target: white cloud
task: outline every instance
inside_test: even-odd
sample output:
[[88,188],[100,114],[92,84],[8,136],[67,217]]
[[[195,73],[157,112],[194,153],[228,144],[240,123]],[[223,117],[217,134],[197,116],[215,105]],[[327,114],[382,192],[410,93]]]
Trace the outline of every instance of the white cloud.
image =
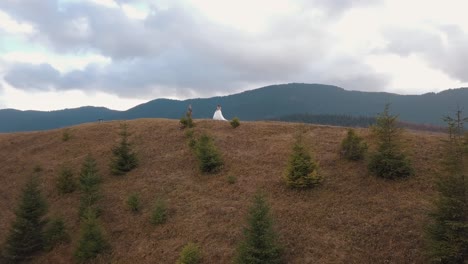
[[229,1],[209,0],[188,0],[191,8],[195,9],[209,19],[218,24],[227,26],[244,32],[257,33],[267,30],[272,20],[278,19],[278,17],[282,17],[293,14],[299,11],[299,6],[293,1],[269,0],[258,0],[254,1],[246,0]]
[[38,90],[51,96],[49,89],[65,97],[75,95],[69,90],[80,89],[89,94],[93,92],[118,95],[122,97],[151,99],[151,96],[181,98],[227,94],[268,84],[291,82],[320,82],[338,85],[346,89],[398,92],[408,94],[434,91],[466,85],[468,74],[463,64],[468,57],[468,20],[465,15],[468,5],[465,0],[411,0],[291,0],[224,1],[218,0],[46,0],[36,1],[16,0],[12,1],[0,1],[0,29],[12,35],[19,33],[23,42],[11,40],[0,55],[5,79],[26,91]]
[[78,107],[85,106],[102,106],[116,110],[126,110],[145,101],[136,99],[123,99],[113,95],[101,92],[91,93],[86,93],[82,91],[75,90],[54,92],[35,92],[33,97],[30,92],[28,92],[16,89],[6,84],[3,84],[2,99],[1,103],[3,108],[14,108],[20,110],[41,110],[45,111],[52,110]]
[[0,59],[7,63],[18,63],[41,64],[49,64],[61,72],[68,72],[74,70],[81,70],[85,69],[87,65],[93,64],[106,65],[111,63],[111,59],[101,55],[93,54],[60,55],[47,52],[39,51],[13,51],[11,52],[7,52],[0,55]]
[[138,19],[144,20],[145,19],[148,17],[149,13],[148,9],[144,8],[139,8],[135,6],[128,4],[123,4],[122,3],[121,8],[123,11],[129,18]]
[[0,33],[2,29],[5,33],[14,34],[30,34],[34,33],[34,27],[31,25],[27,23],[20,23],[16,21],[12,18],[6,13],[0,10]]
[[443,71],[432,68],[425,61],[425,60],[416,55],[412,55],[407,57],[403,57],[393,54],[382,54],[370,56],[365,60],[376,72],[386,74],[391,74],[393,77],[389,86],[394,88],[390,91],[403,94],[418,94],[430,92],[438,92],[450,88],[463,87],[467,87],[468,83],[464,83],[453,79],[445,73]]

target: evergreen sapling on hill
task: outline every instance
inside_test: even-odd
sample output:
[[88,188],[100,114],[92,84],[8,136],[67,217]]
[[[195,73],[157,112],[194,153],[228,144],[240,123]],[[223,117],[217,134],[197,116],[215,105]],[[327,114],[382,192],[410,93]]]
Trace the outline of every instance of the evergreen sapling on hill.
[[47,212],[47,205],[40,191],[37,176],[33,176],[26,184],[22,192],[19,205],[15,212],[16,218],[13,223],[6,241],[5,252],[6,259],[11,262],[21,262],[31,258],[37,252],[43,249],[45,245],[44,228],[47,222],[44,217]]
[[379,115],[376,120],[376,125],[372,127],[372,131],[378,140],[378,148],[376,152],[371,155],[368,167],[371,172],[380,177],[388,179],[394,179],[408,177],[414,173],[410,161],[400,149],[399,141],[401,136],[401,129],[397,125],[397,116],[393,116],[389,114],[389,106],[388,103],[385,107],[384,112]]
[[353,161],[361,160],[363,159],[368,147],[366,143],[363,140],[363,138],[357,135],[354,129],[348,129],[347,134],[347,135],[343,140],[341,143],[341,154],[347,159]]
[[87,209],[82,218],[80,238],[79,242],[74,254],[77,260],[82,263],[94,258],[109,247],[109,243],[105,240],[102,229],[95,213],[93,210]]
[[55,246],[63,242],[68,242],[70,239],[70,237],[66,231],[66,229],[65,224],[63,220],[59,218],[50,221],[45,231],[45,248],[46,250],[50,250]]
[[212,138],[205,134],[200,137],[200,138],[197,142],[195,147],[196,155],[198,159],[200,171],[207,173],[216,173],[220,171],[223,165],[223,162],[220,154],[214,143]]
[[467,119],[461,117],[461,112],[459,109],[455,118],[447,117],[444,120],[448,123],[449,131],[449,138],[446,142],[446,148],[445,165],[447,174],[439,178],[437,184],[439,195],[436,201],[434,210],[430,215],[432,222],[427,228],[428,248],[428,253],[433,263],[452,263],[459,264],[468,263],[468,184],[466,162],[467,154],[466,147],[466,143],[463,137],[464,130],[462,125]]
[[240,126],[240,121],[238,117],[235,117],[230,121],[230,125],[234,128],[238,128],[236,127]]
[[65,166],[61,168],[60,173],[57,179],[56,185],[59,193],[62,194],[71,193],[75,191],[76,187],[76,182],[73,176],[73,171],[68,167]]
[[99,185],[101,181],[100,177],[98,173],[96,160],[92,156],[88,154],[82,166],[79,180],[81,193],[79,213],[80,213],[80,216],[83,216],[86,210],[90,208],[94,210],[96,214],[99,214],[100,210],[96,205],[101,196],[99,189]]
[[247,220],[249,225],[244,230],[244,239],[239,245],[236,258],[234,263],[241,264],[276,264],[283,263],[281,257],[281,250],[277,240],[277,236],[273,228],[273,224],[272,217],[270,213],[270,208],[262,194],[257,193],[254,197],[253,203],[249,211]]
[[322,177],[318,174],[318,165],[316,161],[312,159],[312,157],[305,148],[301,138],[299,136],[293,146],[293,151],[289,159],[288,165],[286,171],[285,179],[286,183],[289,187],[296,188],[309,188],[318,185],[322,181]]
[[176,264],[200,264],[202,259],[200,247],[196,244],[191,242],[184,246],[184,247],[181,252],[180,256]]
[[131,150],[131,145],[128,140],[129,135],[127,125],[123,124],[121,128],[120,134],[121,138],[119,145],[114,147],[112,150],[113,157],[112,157],[110,166],[111,168],[111,172],[115,175],[122,175],[128,172],[137,167],[138,163],[137,157],[135,152]]

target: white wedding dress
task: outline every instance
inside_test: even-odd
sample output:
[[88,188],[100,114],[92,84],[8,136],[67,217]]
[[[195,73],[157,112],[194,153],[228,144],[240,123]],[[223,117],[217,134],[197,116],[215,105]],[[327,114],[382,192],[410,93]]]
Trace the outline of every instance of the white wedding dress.
[[219,109],[217,109],[214,114],[213,117],[214,120],[220,120],[227,121],[223,116],[221,110]]

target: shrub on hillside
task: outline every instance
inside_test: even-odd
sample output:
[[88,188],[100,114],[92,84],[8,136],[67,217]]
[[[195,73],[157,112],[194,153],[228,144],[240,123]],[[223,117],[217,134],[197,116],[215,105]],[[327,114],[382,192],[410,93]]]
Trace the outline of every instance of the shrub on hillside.
[[447,174],[439,178],[437,184],[439,194],[435,204],[434,210],[430,215],[432,221],[427,229],[428,247],[428,254],[434,263],[466,263],[468,260],[468,202],[467,198],[468,188],[468,184],[466,164],[467,153],[466,152],[466,142],[463,136],[463,124],[467,119],[461,118],[461,111],[459,110],[455,119],[448,117],[444,120],[449,124],[449,138],[446,142],[445,163],[445,169]]
[[65,142],[70,140],[71,139],[71,135],[69,129],[65,129],[62,134],[62,141]]
[[165,201],[161,198],[159,198],[156,202],[153,210],[151,216],[151,223],[154,225],[159,225],[165,223],[167,219],[167,206]]
[[281,259],[281,250],[277,240],[277,236],[274,231],[272,218],[269,206],[265,200],[264,196],[260,194],[256,194],[248,215],[247,221],[248,221],[247,227],[244,228],[244,237],[238,248],[235,262],[239,264],[263,263],[268,264],[276,264],[283,263]]
[[120,134],[121,138],[119,145],[115,146],[112,150],[113,157],[111,159],[111,165],[110,163],[111,172],[115,175],[122,175],[128,172],[137,167],[138,163],[137,157],[135,152],[131,150],[131,145],[128,140],[129,135],[127,125],[123,124],[121,128]]
[[75,191],[77,185],[75,180],[73,176],[73,173],[70,167],[65,166],[63,167],[62,167],[59,174],[57,178],[56,185],[58,192],[61,194],[71,193]]
[[353,129],[348,129],[347,134],[347,136],[342,140],[341,145],[341,152],[344,157],[349,160],[355,161],[363,159],[368,147],[361,137],[358,136]]
[[45,236],[45,249],[50,250],[58,244],[69,241],[70,237],[66,231],[65,222],[61,219],[55,219],[51,220],[46,228],[44,236]]
[[194,136],[194,130],[192,129],[188,129],[185,134],[185,135],[187,139],[188,144],[190,148],[190,149],[195,150],[197,142]]
[[177,262],[177,264],[197,264],[201,263],[202,256],[201,255],[201,251],[198,245],[194,243],[188,243],[182,250],[179,258]]
[[187,128],[193,128],[195,125],[192,118],[193,117],[187,116],[183,117],[181,117],[180,121],[181,127],[182,129]]
[[371,155],[368,167],[371,172],[380,177],[390,179],[402,178],[407,177],[413,174],[413,169],[410,161],[400,149],[399,142],[401,135],[401,129],[397,127],[397,116],[393,116],[389,114],[389,105],[386,105],[383,113],[376,118],[376,125],[371,129],[378,140],[378,147],[377,151]]
[[5,256],[8,261],[13,262],[21,262],[31,258],[35,253],[43,249],[45,245],[44,232],[46,221],[44,217],[47,211],[47,206],[39,188],[38,178],[32,177],[26,184],[22,191],[22,193],[18,207],[15,212],[16,217],[11,227],[5,246]]
[[240,126],[240,122],[239,118],[235,117],[230,121],[230,125],[234,128],[238,128],[236,127]]
[[74,253],[74,255],[78,262],[86,262],[94,258],[110,246],[105,239],[103,233],[102,229],[99,223],[96,215],[93,210],[86,210],[82,219],[80,237],[77,248]]
[[214,143],[212,138],[205,134],[200,137],[201,138],[197,141],[196,148],[196,154],[199,164],[200,171],[204,173],[216,173],[220,171],[223,165],[223,162],[220,154]]
[[126,202],[128,207],[129,207],[132,212],[137,212],[139,211],[141,206],[140,201],[138,194],[134,193],[127,198],[127,202]]
[[81,192],[79,212],[80,216],[84,216],[85,212],[89,209],[93,210],[95,214],[100,215],[100,209],[97,205],[97,203],[101,197],[99,187],[101,180],[97,170],[97,164],[95,159],[91,155],[87,155],[81,169],[79,180]]
[[235,184],[237,182],[237,178],[233,175],[231,175],[231,174],[227,176],[227,182],[230,184]]
[[289,187],[296,188],[309,188],[318,185],[322,181],[322,177],[318,174],[318,163],[312,159],[311,155],[307,152],[300,138],[298,138],[295,143],[293,147],[293,151],[289,159],[288,165],[286,171],[285,179],[286,183]]

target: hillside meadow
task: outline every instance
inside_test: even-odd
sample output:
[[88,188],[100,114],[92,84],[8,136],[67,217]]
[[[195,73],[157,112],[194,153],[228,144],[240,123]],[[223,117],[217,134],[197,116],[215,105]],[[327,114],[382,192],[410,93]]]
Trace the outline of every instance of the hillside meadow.
[[[435,178],[442,173],[441,166],[445,134],[407,131],[403,134],[402,147],[412,160],[416,173],[408,179],[389,181],[368,174],[365,162],[352,162],[342,159],[339,154],[339,144],[346,134],[346,128],[276,122],[243,122],[235,130],[226,122],[196,119],[195,135],[206,133],[213,137],[225,163],[221,173],[206,176],[198,171],[197,161],[187,144],[185,131],[180,128],[177,120],[159,119],[139,119],[125,122],[131,135],[130,140],[139,158],[139,166],[124,176],[111,175],[109,165],[111,150],[119,141],[119,128],[122,121],[85,124],[68,128],[39,132],[0,134],[0,244],[4,243],[14,217],[14,212],[22,187],[36,166],[41,166],[41,188],[49,206],[48,217],[62,217],[72,238],[70,243],[59,245],[51,251],[38,254],[31,263],[74,263],[73,254],[79,237],[80,223],[78,215],[80,191],[64,195],[58,195],[55,182],[61,167],[65,163],[72,166],[76,178],[87,154],[91,153],[98,163],[99,173],[103,180],[101,187],[103,197],[99,202],[103,210],[100,221],[112,249],[96,258],[95,263],[175,263],[183,246],[189,242],[196,242],[202,250],[203,263],[231,263],[246,223],[246,215],[254,194],[259,190],[264,192],[269,203],[286,263],[427,263],[424,253],[424,227],[429,220],[427,215],[436,196]],[[323,184],[314,189],[301,191],[289,189],[284,185],[283,176],[295,135],[302,132],[304,141],[320,164],[320,172],[324,177]],[[169,211],[167,222],[156,227],[150,223],[150,215],[154,202],[159,197],[166,199]],[[132,214],[125,203],[131,193],[139,193],[143,206],[140,213]],[[368,128],[356,130],[374,148],[373,139]],[[65,129],[71,135],[69,141],[62,141]],[[238,179],[235,183],[228,183],[228,176]]]

